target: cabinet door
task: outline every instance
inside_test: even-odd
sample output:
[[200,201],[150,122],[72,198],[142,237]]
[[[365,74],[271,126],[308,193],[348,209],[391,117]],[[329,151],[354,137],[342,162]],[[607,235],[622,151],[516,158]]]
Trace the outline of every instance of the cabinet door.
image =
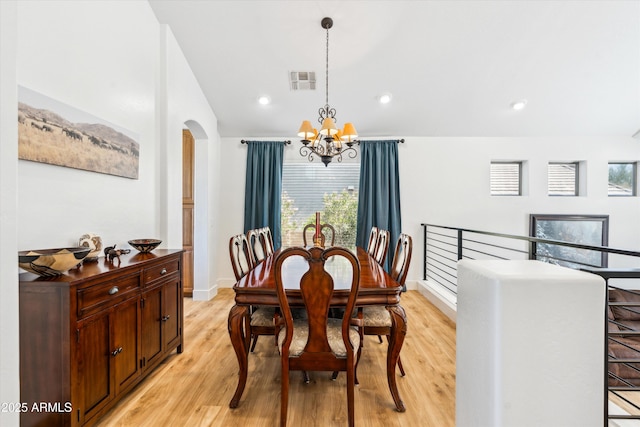
[[180,278],[176,278],[166,283],[163,287],[163,336],[164,350],[168,351],[180,345],[178,351],[181,352],[182,324],[180,320],[182,317],[182,284]]
[[140,347],[139,346],[140,316],[138,307],[140,298],[132,298],[118,305],[111,315],[112,319],[112,330],[111,353],[115,378],[116,393],[138,378],[141,371],[139,360]]
[[79,352],[79,375],[81,408],[80,409],[80,419],[82,423],[109,402],[114,394],[114,388],[111,379],[111,373],[110,360],[111,356],[110,325],[109,315],[105,313],[94,317],[84,322],[79,330],[78,342]]
[[157,287],[144,293],[141,300],[142,334],[141,338],[142,346],[142,356],[141,363],[144,368],[151,366],[159,359],[163,352],[162,337],[162,287]]

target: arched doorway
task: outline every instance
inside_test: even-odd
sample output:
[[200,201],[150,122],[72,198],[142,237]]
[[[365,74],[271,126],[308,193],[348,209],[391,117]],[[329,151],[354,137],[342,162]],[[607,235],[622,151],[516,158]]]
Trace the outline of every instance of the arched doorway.
[[183,151],[182,164],[182,225],[183,259],[183,286],[184,296],[193,297],[194,279],[194,254],[195,220],[195,188],[194,184],[195,170],[195,140],[189,129],[183,129],[182,136]]
[[184,296],[191,296],[195,299],[208,299],[210,294],[209,285],[209,270],[208,261],[210,253],[208,230],[207,225],[210,219],[209,204],[209,184],[207,179],[209,166],[207,161],[209,149],[209,139],[207,134],[199,123],[192,120],[184,121],[183,134],[183,152],[182,219],[183,223],[182,231],[184,255]]

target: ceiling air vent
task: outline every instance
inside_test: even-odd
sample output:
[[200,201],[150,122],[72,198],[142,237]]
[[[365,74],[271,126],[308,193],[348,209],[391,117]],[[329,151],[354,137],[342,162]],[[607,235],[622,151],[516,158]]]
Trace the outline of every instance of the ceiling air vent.
[[291,90],[316,90],[316,83],[315,72],[294,72],[290,72],[290,86]]

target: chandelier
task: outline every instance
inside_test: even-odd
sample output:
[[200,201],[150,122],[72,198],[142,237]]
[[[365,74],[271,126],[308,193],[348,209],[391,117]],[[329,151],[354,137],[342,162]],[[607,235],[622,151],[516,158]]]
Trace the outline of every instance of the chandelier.
[[327,16],[321,20],[321,25],[326,31],[326,92],[325,105],[318,110],[319,117],[318,122],[321,126],[319,133],[314,127],[308,119],[303,121],[298,132],[298,136],[302,138],[300,152],[301,156],[308,157],[309,161],[314,161],[314,155],[319,157],[326,167],[335,157],[339,163],[342,161],[342,155],[347,153],[351,159],[357,157],[357,152],[353,145],[360,142],[355,139],[358,136],[354,125],[346,122],[343,129],[338,129],[335,122],[336,110],[329,105],[328,95],[329,93],[329,73],[328,69],[329,51],[329,30],[333,25],[333,20]]

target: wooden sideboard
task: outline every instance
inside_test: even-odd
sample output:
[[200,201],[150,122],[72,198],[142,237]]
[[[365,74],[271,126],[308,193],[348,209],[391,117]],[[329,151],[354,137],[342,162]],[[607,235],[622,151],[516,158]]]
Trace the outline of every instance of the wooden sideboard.
[[58,277],[46,278],[27,273],[20,274],[19,320],[20,324],[20,409],[22,426],[86,426],[94,423],[167,356],[175,350],[180,354],[183,350],[183,319],[182,250],[157,250],[150,253],[129,253],[110,263],[101,257],[97,262],[87,263]]

